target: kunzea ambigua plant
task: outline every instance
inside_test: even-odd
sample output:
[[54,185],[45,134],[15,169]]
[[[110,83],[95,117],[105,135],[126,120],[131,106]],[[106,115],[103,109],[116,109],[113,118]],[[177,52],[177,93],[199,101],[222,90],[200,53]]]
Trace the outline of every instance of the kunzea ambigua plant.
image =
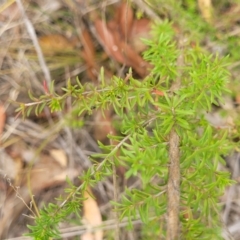
[[141,187],[134,189],[126,189],[119,202],[113,201],[114,208],[118,211],[119,221],[125,217],[129,218],[130,226],[133,218],[142,218],[142,239],[221,239],[221,231],[222,227],[219,214],[220,210],[218,202],[226,186],[230,184],[229,174],[218,170],[219,163],[224,164],[223,156],[227,154],[232,148],[227,139],[228,131],[223,129],[216,129],[205,120],[205,114],[211,110],[212,104],[217,105],[222,101],[222,95],[226,90],[226,85],[229,74],[225,67],[227,60],[205,53],[199,46],[190,44],[187,38],[181,36],[177,38],[170,23],[165,22],[153,27],[153,39],[144,41],[148,46],[148,50],[144,54],[144,59],[151,64],[152,68],[149,75],[142,80],[133,79],[130,71],[125,79],[114,76],[108,84],[101,73],[101,84],[97,87],[90,84],[82,85],[79,80],[75,86],[69,82],[67,87],[63,89],[65,93],[61,96],[55,93],[53,85],[49,93],[38,99],[33,98],[34,104],[22,104],[18,110],[25,114],[30,112],[34,107],[37,114],[47,105],[53,112],[61,110],[67,97],[70,96],[74,99],[73,106],[80,115],[87,112],[91,114],[96,109],[112,108],[121,120],[119,136],[109,136],[111,145],[106,146],[100,143],[103,153],[95,155],[103,161],[97,162],[80,178],[83,183],[79,186],[74,186],[70,181],[69,195],[66,199],[59,199],[63,202],[58,205],[50,204],[40,211],[34,226],[29,226],[31,231],[28,235],[40,240],[58,236],[58,224],[66,218],[70,213],[79,211],[80,203],[84,200],[82,193],[88,186],[92,186],[113,173],[113,165],[123,165],[128,169],[124,177],[138,176],[141,180]]

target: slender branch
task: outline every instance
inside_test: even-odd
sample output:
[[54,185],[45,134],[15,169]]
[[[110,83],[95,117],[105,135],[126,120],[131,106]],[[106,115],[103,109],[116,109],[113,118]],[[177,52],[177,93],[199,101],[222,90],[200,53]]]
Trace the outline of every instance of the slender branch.
[[175,240],[179,238],[179,217],[180,195],[180,160],[179,141],[179,137],[174,129],[172,129],[170,133],[169,146],[169,159],[170,163],[169,168],[169,174],[167,188],[168,201],[167,212],[167,240]]
[[[112,149],[112,150],[104,159],[98,166],[98,167],[94,169],[94,165],[92,168],[91,176],[94,176],[97,172],[101,170],[101,169],[107,161],[111,158],[111,154],[119,149],[131,136],[131,134],[130,134],[126,136]],[[70,200],[73,195],[77,193],[81,189],[83,184],[80,184],[73,192],[68,195],[68,197],[64,200],[56,211],[56,213],[59,209],[64,207],[66,203]],[[153,117],[142,124],[142,126],[146,126],[156,119],[157,117],[155,116]]]
[[[179,219],[180,203],[180,181],[181,177],[180,172],[180,150],[179,146],[180,140],[178,135],[176,131],[173,127],[170,133],[169,138],[169,165],[168,174],[169,172],[167,187],[168,206],[167,207],[167,235],[166,240],[175,240],[179,239],[180,227]],[[173,97],[175,91],[177,91],[181,86],[181,79],[184,63],[183,49],[184,43],[184,39],[180,37],[179,42],[180,53],[177,60],[178,75],[175,82],[174,81],[170,89],[170,93]],[[172,110],[173,115],[175,115],[173,108]]]

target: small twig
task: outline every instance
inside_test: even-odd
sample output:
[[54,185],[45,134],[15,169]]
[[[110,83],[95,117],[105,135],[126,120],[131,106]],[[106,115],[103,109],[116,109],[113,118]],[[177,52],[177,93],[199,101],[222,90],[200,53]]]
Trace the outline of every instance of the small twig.
[[48,85],[48,87],[50,87],[51,79],[50,73],[46,63],[40,46],[37,38],[36,33],[32,24],[28,18],[25,12],[25,10],[21,1],[22,0],[16,0],[16,2],[21,13],[23,17],[23,19],[30,37],[33,43],[35,50],[36,50],[39,62],[40,65],[44,74],[45,79]]
[[17,198],[19,198],[28,210],[32,213],[35,218],[36,216],[36,215],[33,210],[31,206],[32,205],[28,206],[28,205],[23,198],[19,193],[19,188],[21,187],[15,186],[13,185],[10,178],[5,174],[3,176],[3,173],[1,169],[0,171],[0,175],[2,175],[5,180],[6,180],[8,184],[12,189],[15,193]]

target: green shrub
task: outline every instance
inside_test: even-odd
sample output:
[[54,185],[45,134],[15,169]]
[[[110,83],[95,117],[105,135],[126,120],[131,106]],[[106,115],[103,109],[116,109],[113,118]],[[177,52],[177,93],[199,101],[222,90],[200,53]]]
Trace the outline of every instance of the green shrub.
[[[114,174],[114,166],[123,165],[127,167],[126,177],[139,176],[142,183],[141,188],[135,189],[126,189],[120,202],[113,202],[114,207],[119,211],[120,220],[125,217],[129,217],[129,225],[134,218],[140,216],[142,223],[142,239],[200,239],[221,239],[221,223],[219,215],[220,210],[218,202],[226,186],[230,184],[229,174],[218,170],[219,163],[225,164],[223,158],[232,148],[232,144],[227,141],[228,130],[216,129],[205,120],[205,114],[211,110],[212,104],[218,105],[222,99],[222,95],[226,90],[226,85],[229,74],[225,68],[226,61],[216,56],[209,55],[196,46],[192,46],[184,36],[176,37],[170,23],[165,22],[153,28],[153,39],[145,41],[149,48],[144,54],[144,58],[153,66],[148,76],[142,80],[133,79],[131,71],[125,80],[115,76],[106,84],[102,73],[101,83],[99,87],[83,85],[78,81],[78,85],[73,86],[69,83],[63,96],[58,96],[52,89],[50,95],[42,96],[39,100],[34,99],[37,113],[46,105],[53,111],[61,109],[67,96],[71,96],[74,100],[73,105],[80,115],[84,112],[92,113],[93,109],[99,109],[103,110],[112,107],[121,120],[120,136],[108,136],[115,143],[108,146],[100,145],[104,153],[94,156],[103,160],[99,163],[95,163],[81,178],[83,183],[79,186],[73,186],[70,182],[69,197],[60,205],[50,204],[40,211],[40,215],[36,220],[36,225],[28,227],[32,230],[28,235],[40,240],[58,237],[57,225],[73,212],[78,211],[83,200],[82,193],[89,185],[93,186],[107,176]],[[21,105],[20,110],[27,113],[32,106]]]

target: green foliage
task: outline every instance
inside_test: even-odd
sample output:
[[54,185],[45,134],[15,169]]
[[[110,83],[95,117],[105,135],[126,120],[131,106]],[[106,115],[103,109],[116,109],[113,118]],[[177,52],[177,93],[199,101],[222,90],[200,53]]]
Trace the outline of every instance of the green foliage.
[[[58,111],[62,109],[65,99],[70,95],[74,100],[73,105],[78,116],[86,113],[91,114],[94,109],[105,109],[113,106],[116,113],[121,119],[121,136],[109,136],[118,144],[106,146],[100,143],[103,153],[95,156],[102,159],[101,163],[97,163],[82,176],[82,185],[68,189],[69,195],[59,206],[51,204],[41,211],[35,226],[29,226],[31,232],[27,235],[40,239],[47,239],[58,236],[57,225],[71,213],[78,210],[82,201],[81,194],[88,186],[92,186],[106,177],[113,174],[112,165],[118,163],[127,167],[126,177],[139,176],[142,182],[141,189],[126,189],[121,201],[114,204],[120,212],[120,218],[129,217],[129,221],[140,216],[143,223],[142,233],[145,239],[157,239],[165,237],[166,229],[165,217],[167,206],[167,190],[169,157],[169,134],[172,129],[176,131],[180,139],[180,169],[181,173],[180,200],[181,239],[221,239],[221,226],[218,214],[219,210],[218,201],[225,187],[231,183],[228,174],[218,170],[219,161],[224,164],[222,157],[232,149],[232,145],[228,140],[228,130],[215,129],[204,119],[204,114],[211,110],[212,103],[217,105],[226,89],[228,74],[225,68],[226,61],[216,56],[212,56],[205,53],[197,46],[193,47],[186,40],[182,48],[178,47],[171,24],[165,22],[153,28],[154,38],[145,42],[149,47],[143,57],[152,64],[151,74],[141,81],[133,78],[130,72],[126,80],[114,76],[109,84],[105,82],[102,76],[100,87],[96,87],[89,84],[82,85],[79,80],[77,85],[72,86],[70,82],[64,90],[66,94],[59,96],[53,92],[38,99],[32,98],[35,103],[37,114],[46,105],[53,111]],[[21,112],[26,113],[28,106],[20,105]],[[179,87],[173,90],[170,88],[181,79]],[[177,63],[181,56],[185,64]]]

